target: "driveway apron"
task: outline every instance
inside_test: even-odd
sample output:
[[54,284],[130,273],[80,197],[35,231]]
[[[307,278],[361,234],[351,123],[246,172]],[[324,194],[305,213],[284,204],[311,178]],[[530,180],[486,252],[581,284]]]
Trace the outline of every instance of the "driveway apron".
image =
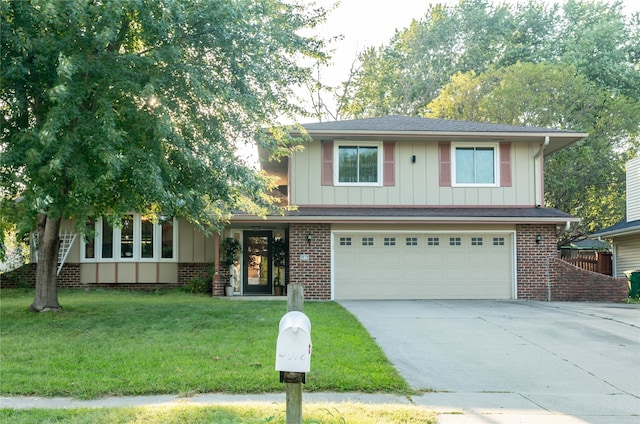
[[434,408],[439,414],[440,423],[522,422],[595,423],[640,423],[640,305],[511,301],[341,301],[342,305],[355,315],[375,339],[400,373],[413,388],[425,394],[413,397],[414,402]]

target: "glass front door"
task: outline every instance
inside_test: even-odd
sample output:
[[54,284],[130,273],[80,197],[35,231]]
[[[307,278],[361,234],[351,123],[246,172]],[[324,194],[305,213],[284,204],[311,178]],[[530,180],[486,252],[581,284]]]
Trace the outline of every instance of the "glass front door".
[[243,290],[244,294],[272,294],[272,276],[271,255],[272,235],[271,231],[244,231],[243,256],[244,262],[243,277]]

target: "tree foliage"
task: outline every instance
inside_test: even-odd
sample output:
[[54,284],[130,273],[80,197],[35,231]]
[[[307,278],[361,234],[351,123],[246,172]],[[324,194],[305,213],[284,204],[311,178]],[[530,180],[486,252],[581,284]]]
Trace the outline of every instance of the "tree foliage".
[[545,168],[545,186],[547,206],[555,207],[581,217],[582,221],[567,237],[578,236],[619,222],[625,215],[625,187],[624,163],[640,151],[640,103],[621,94],[614,96],[607,90],[578,75],[575,68],[543,64],[517,63],[506,68],[492,68],[478,75],[473,72],[459,73],[441,91],[440,96],[429,104],[427,116],[432,117],[556,128],[577,128],[589,133],[589,137],[547,158]]
[[[322,60],[322,41],[300,35],[302,28],[312,27],[325,17],[322,9],[310,11],[301,4],[276,0],[112,0],[108,2],[89,0],[3,0],[1,4],[1,62],[0,107],[4,116],[0,141],[0,183],[3,213],[27,232],[39,229],[42,250],[47,224],[58,225],[61,218],[74,218],[80,228],[89,217],[105,216],[115,221],[126,211],[140,211],[152,216],[183,216],[208,231],[216,228],[236,209],[262,214],[273,207],[266,193],[271,181],[247,165],[237,151],[243,140],[260,139],[262,126],[274,124],[280,116],[292,116],[300,111],[291,101],[293,85],[306,83],[311,73],[300,64],[303,57]],[[38,273],[37,285],[50,284],[55,275]]]
[[621,1],[606,2],[570,0],[554,4],[536,0],[510,5],[488,0],[461,0],[455,5],[433,4],[426,15],[395,35],[387,45],[368,49],[361,56],[361,69],[352,79],[346,111],[355,118],[388,114],[422,115],[445,118],[578,130],[591,134],[587,139],[546,159],[545,170],[546,204],[569,212],[584,220],[568,237],[576,237],[624,219],[624,164],[640,150],[640,14],[624,15]]
[[397,32],[387,45],[367,49],[361,54],[361,70],[353,79],[347,111],[353,117],[377,116],[396,113],[414,115],[423,112],[425,106],[437,96],[440,89],[458,72],[483,72],[491,66],[504,67],[520,62],[543,63],[575,66],[578,73],[599,86],[640,101],[640,75],[638,71],[640,56],[640,15],[625,16],[620,1],[610,3],[602,2],[568,0],[561,4],[549,4],[540,0],[533,0],[512,5],[484,0],[461,0],[455,5],[433,4],[424,17],[415,21],[407,28]]

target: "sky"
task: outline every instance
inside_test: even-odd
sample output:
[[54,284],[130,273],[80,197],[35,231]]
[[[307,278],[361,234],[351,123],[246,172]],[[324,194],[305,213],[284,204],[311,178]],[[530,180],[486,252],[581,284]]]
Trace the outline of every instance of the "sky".
[[[337,8],[330,13],[326,22],[317,29],[324,36],[343,35],[343,39],[330,45],[335,49],[331,66],[321,72],[321,80],[326,84],[337,86],[347,78],[351,65],[358,53],[367,47],[373,46],[377,47],[388,42],[394,34],[396,30],[408,27],[413,19],[419,19],[423,17],[432,3],[458,4],[458,0],[342,0]],[[629,14],[640,10],[640,0],[623,0],[625,12]],[[310,4],[314,3],[325,8],[330,8],[337,0],[308,0]],[[527,0],[493,0],[497,3],[518,3]],[[563,2],[563,0],[548,0],[549,3]]]

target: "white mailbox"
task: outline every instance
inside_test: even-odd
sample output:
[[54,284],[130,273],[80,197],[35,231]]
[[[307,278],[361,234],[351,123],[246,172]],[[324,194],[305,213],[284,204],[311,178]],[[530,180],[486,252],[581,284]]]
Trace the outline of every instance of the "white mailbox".
[[312,351],[311,336],[310,337],[311,325],[310,320],[304,313],[297,311],[292,311],[285,314],[280,321],[276,350],[276,363],[275,370],[285,372],[294,372],[305,373],[310,371],[310,359]]

